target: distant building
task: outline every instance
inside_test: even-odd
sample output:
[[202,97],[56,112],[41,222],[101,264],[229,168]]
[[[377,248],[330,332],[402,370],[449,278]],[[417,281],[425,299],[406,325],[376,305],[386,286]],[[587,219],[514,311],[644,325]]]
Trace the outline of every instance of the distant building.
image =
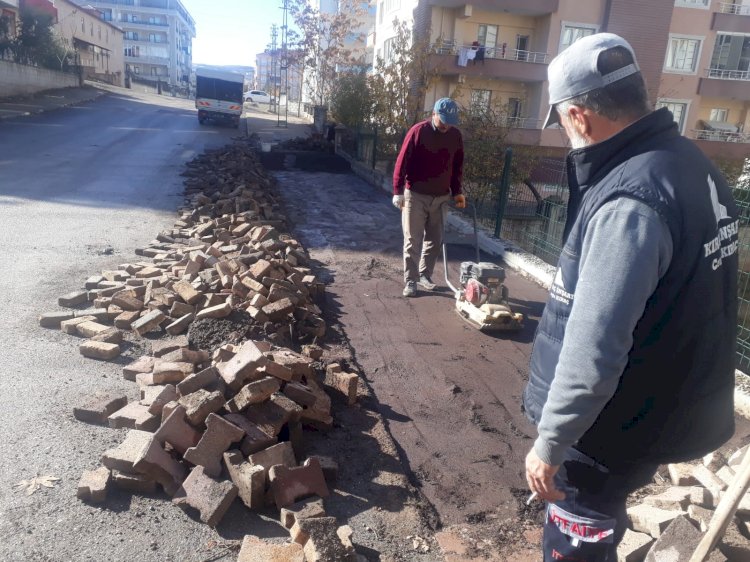
[[82,7],[69,0],[53,0],[57,13],[57,19],[54,28],[61,43],[71,51],[75,52],[77,60],[82,67],[86,78],[102,80],[121,87],[124,82],[125,67],[123,46],[124,31],[118,27],[102,19],[100,12],[90,7]]
[[[269,49],[256,55],[256,59],[255,76],[253,84],[255,89],[263,90],[268,92],[275,96],[277,95],[282,82],[281,62],[281,49],[277,50],[278,54],[276,62],[276,67],[274,70],[274,60],[273,51]],[[296,64],[290,64],[287,71],[288,89],[288,100],[292,102],[300,101],[302,93],[302,75],[301,68]],[[290,59],[296,58],[292,55]]]
[[5,27],[7,35],[12,37],[15,36],[16,25],[18,21],[19,5],[19,0],[0,0],[0,18],[5,22]]
[[180,0],[75,0],[80,5],[91,5],[102,14],[103,19],[122,28],[124,32],[124,58],[126,69],[134,79],[164,83],[177,88],[188,88],[192,66],[192,41],[195,36],[195,22]]

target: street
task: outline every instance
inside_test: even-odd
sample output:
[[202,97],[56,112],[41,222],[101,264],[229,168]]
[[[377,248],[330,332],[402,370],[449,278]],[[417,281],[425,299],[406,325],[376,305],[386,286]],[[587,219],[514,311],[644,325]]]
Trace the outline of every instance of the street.
[[[76,499],[76,486],[82,470],[95,468],[103,451],[122,440],[123,432],[76,422],[71,413],[85,392],[101,389],[132,394],[132,383],[122,380],[122,363],[93,362],[82,357],[70,335],[38,327],[38,314],[57,309],[57,297],[82,287],[86,277],[134,259],[134,249],[152,239],[163,228],[171,227],[180,198],[182,164],[208,147],[222,146],[239,133],[234,129],[199,125],[191,101],[152,96],[110,94],[94,101],[38,115],[0,120],[0,222],[3,226],[3,259],[0,361],[4,408],[0,412],[0,537],[0,559],[5,561],[200,560],[210,554],[197,554],[216,534],[205,525],[188,518],[168,502],[137,495],[113,494],[105,509],[92,508]],[[45,488],[29,496],[14,484],[37,475],[58,477],[54,490]]]

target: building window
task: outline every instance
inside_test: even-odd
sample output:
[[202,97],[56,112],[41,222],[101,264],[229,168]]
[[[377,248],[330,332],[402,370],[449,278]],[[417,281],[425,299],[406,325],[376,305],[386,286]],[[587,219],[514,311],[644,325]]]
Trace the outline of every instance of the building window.
[[487,111],[490,109],[491,99],[492,90],[475,89],[471,89],[471,106],[473,110],[478,111]]
[[598,30],[598,26],[591,24],[572,24],[563,23],[560,44],[559,52],[562,52],[576,41],[584,37],[595,34]]
[[139,37],[138,32],[129,31],[125,31],[125,39],[131,40],[135,40],[135,41],[139,40]]
[[698,63],[701,49],[702,38],[684,37],[670,35],[668,46],[667,54],[664,66],[664,70],[668,72],[684,73],[688,73],[692,74],[696,73]]
[[477,40],[479,44],[488,48],[493,48],[497,45],[498,29],[499,29],[497,25],[480,24],[478,27],[478,31]]
[[389,38],[384,42],[383,49],[383,59],[385,63],[389,63],[394,56],[394,46],[395,38]]
[[382,25],[384,20],[384,13],[385,11],[384,6],[384,2],[380,2],[378,6],[378,23]]
[[82,16],[81,19],[81,32],[85,34],[85,20]]
[[711,108],[710,113],[709,120],[719,122],[727,122],[728,118],[728,109],[724,108]]
[[710,5],[710,0],[675,0],[675,7],[683,7],[704,9],[708,9]]
[[401,0],[385,0],[385,11],[388,13],[400,9],[401,5]]
[[134,66],[133,67],[133,73],[136,74],[140,74],[140,67],[136,65]]
[[716,41],[711,60],[709,75],[711,77],[734,79],[745,79],[750,78],[749,70],[750,72],[750,35],[732,34],[721,33],[717,35]]
[[678,125],[681,134],[684,133],[685,121],[686,123],[689,102],[681,100],[671,100],[664,99],[657,101],[656,106],[657,109],[664,107],[668,108],[672,114],[674,120]]

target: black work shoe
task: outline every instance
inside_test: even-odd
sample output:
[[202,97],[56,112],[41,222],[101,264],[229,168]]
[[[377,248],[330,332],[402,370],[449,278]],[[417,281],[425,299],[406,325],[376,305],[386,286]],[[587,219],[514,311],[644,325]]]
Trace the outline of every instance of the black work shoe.
[[422,287],[426,290],[434,290],[437,285],[431,281],[429,276],[422,274],[417,284]]
[[417,289],[415,281],[408,281],[405,286],[403,293],[403,297],[415,297],[417,294]]

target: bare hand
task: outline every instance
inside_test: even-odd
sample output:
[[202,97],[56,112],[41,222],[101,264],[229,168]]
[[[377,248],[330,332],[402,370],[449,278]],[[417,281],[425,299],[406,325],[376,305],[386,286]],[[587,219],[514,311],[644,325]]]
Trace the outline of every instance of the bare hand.
[[537,493],[540,498],[552,502],[561,500],[565,498],[565,494],[556,488],[554,482],[554,476],[559,471],[559,466],[548,465],[539,458],[532,447],[526,458],[526,477],[530,490]]
[[454,200],[456,205],[456,208],[462,209],[466,207],[466,200],[464,195],[463,194],[459,194],[454,196]]

